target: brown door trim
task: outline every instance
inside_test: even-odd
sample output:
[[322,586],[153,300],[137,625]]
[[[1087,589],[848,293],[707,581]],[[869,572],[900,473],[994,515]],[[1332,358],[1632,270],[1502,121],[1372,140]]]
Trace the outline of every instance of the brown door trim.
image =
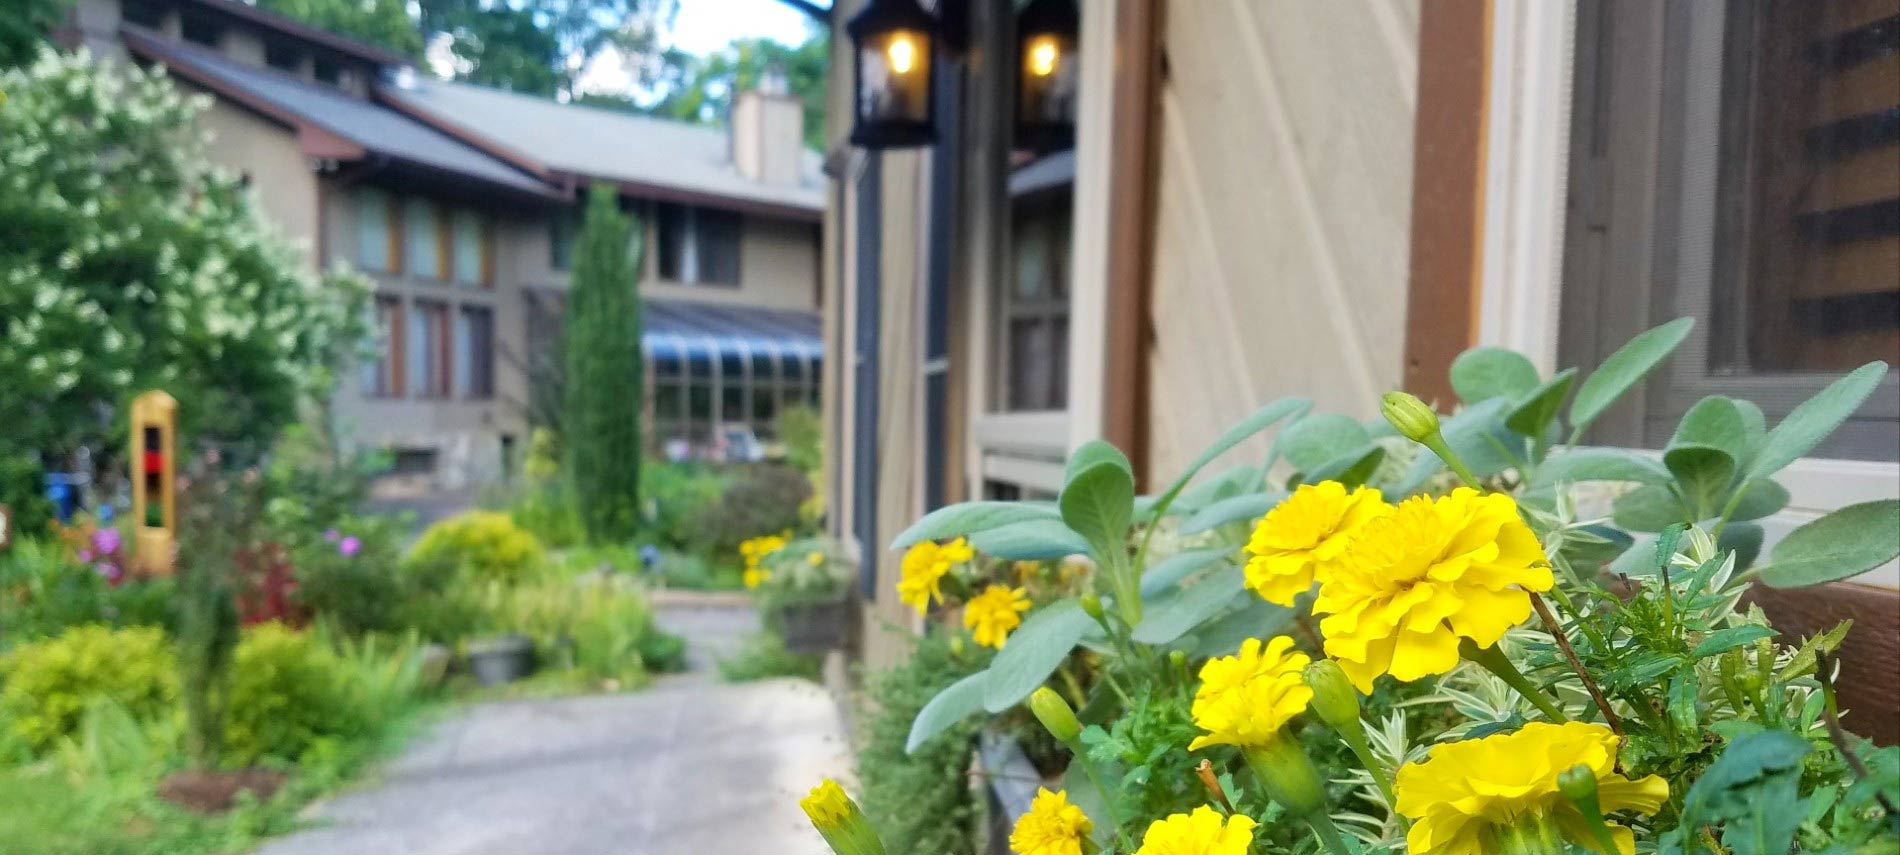
[[1115,20],[1116,66],[1111,124],[1110,175],[1126,177],[1112,182],[1108,204],[1108,296],[1106,317],[1103,405],[1103,437],[1126,452],[1134,466],[1138,484],[1145,484],[1150,407],[1148,358],[1152,345],[1151,299],[1157,195],[1160,88],[1163,77],[1161,0],[1119,0]]
[[1438,0],[1421,5],[1418,94],[1416,117],[1404,374],[1404,387],[1447,408],[1454,398],[1447,376],[1449,365],[1458,354],[1475,343],[1479,297],[1489,81],[1490,0]]

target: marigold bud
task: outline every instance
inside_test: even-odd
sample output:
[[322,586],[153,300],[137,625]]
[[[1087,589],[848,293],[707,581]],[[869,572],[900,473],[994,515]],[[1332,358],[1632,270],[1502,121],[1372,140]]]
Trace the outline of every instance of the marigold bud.
[[1036,690],[1030,697],[1028,703],[1030,709],[1040,723],[1060,742],[1070,743],[1079,737],[1081,727],[1072,708],[1058,693],[1046,686]]
[[1294,735],[1282,734],[1276,738],[1247,748],[1244,755],[1256,778],[1272,800],[1278,803],[1291,815],[1305,819],[1316,815],[1324,816],[1326,791],[1324,782]]
[[1557,781],[1560,792],[1571,801],[1581,804],[1594,803],[1598,793],[1598,780],[1593,770],[1587,764],[1578,764],[1558,774]]
[[1100,597],[1093,593],[1085,593],[1079,597],[1079,603],[1083,611],[1098,623],[1103,621],[1105,614],[1103,604]]
[[1391,391],[1382,396],[1381,412],[1385,419],[1402,435],[1416,442],[1424,443],[1430,438],[1438,434],[1440,429],[1438,415],[1432,408],[1416,396],[1400,391]]
[[1320,659],[1309,664],[1304,670],[1304,680],[1314,695],[1309,705],[1328,726],[1341,731],[1360,727],[1360,713],[1359,696],[1346,675],[1337,663],[1329,659]]

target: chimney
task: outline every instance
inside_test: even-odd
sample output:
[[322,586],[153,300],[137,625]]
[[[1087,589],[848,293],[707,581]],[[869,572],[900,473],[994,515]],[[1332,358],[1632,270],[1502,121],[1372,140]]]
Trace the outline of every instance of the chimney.
[[729,123],[733,161],[739,172],[750,180],[773,185],[793,185],[802,183],[804,151],[803,103],[791,93],[782,73],[770,70],[762,76],[757,88],[736,94],[731,105]]

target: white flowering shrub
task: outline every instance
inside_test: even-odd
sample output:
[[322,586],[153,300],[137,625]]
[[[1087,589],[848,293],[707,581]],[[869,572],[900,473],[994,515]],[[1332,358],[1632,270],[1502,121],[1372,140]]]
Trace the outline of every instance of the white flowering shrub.
[[[302,266],[299,251],[258,218],[242,180],[208,161],[197,118],[209,102],[182,92],[161,73],[47,51],[28,67],[0,72],[0,319],[0,458],[56,460],[82,446],[111,453],[124,443],[122,407],[139,390],[162,387],[182,401],[185,434],[262,449],[309,396],[328,394],[337,360],[361,341],[367,284],[355,276],[316,277]],[[37,491],[32,466],[0,467],[0,503],[22,504]]]

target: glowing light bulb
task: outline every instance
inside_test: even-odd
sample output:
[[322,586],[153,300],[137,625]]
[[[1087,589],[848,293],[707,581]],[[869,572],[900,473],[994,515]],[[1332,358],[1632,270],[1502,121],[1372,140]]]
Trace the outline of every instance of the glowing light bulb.
[[916,60],[916,46],[911,37],[906,34],[900,33],[893,36],[887,50],[887,54],[891,71],[896,74],[907,74],[914,68]]
[[1034,39],[1029,47],[1027,55],[1027,67],[1034,76],[1043,77],[1051,75],[1055,70],[1060,53],[1059,47],[1055,38],[1050,36],[1044,36]]

